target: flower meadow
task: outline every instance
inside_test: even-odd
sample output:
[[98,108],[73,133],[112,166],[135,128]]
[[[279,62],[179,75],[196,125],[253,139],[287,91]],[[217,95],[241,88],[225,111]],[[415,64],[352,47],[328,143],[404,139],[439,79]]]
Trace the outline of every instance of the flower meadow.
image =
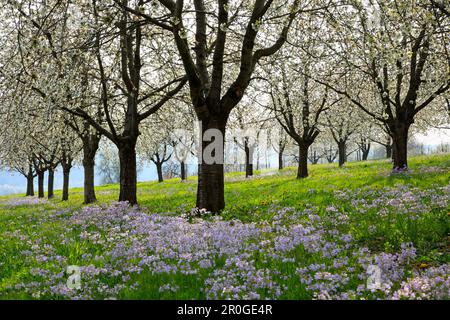
[[28,205],[49,204],[48,200],[44,198],[32,197],[25,197],[21,198],[14,198],[7,200],[9,201],[4,202],[4,205],[8,207],[14,207],[26,205]]
[[[211,215],[200,210],[193,210],[181,215],[173,213],[153,214],[144,208],[131,207],[126,203],[115,202],[79,208],[45,209],[36,202],[28,202],[29,206],[35,206],[33,213],[18,214],[17,219],[9,222],[9,228],[1,234],[2,248],[0,294],[2,298],[51,299],[112,299],[135,298],[168,299],[450,299],[450,266],[447,237],[449,229],[448,213],[450,194],[450,185],[422,189],[406,185],[397,185],[392,187],[334,191],[336,202],[325,207],[307,206],[302,210],[274,204],[266,210],[271,219],[248,222]],[[68,287],[69,266],[78,266],[80,285],[77,289]],[[376,287],[368,285],[373,268],[379,271]]]

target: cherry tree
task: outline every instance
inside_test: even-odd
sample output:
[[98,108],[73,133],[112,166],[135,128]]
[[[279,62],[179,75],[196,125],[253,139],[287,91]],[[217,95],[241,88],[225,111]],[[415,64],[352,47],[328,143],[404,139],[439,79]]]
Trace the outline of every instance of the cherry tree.
[[[88,105],[92,103],[89,99],[89,95],[95,95],[94,90],[89,84],[87,71],[92,67],[92,58],[85,54],[87,34],[87,29],[83,25],[83,21],[76,21],[79,17],[79,11],[74,3],[70,2],[54,1],[39,2],[31,0],[6,1],[5,10],[12,19],[3,20],[5,29],[11,30],[9,41],[11,45],[1,56],[9,58],[8,70],[10,83],[15,83],[14,91],[24,92],[33,98],[27,103],[16,103],[15,107],[19,113],[25,116],[29,114],[38,115],[38,109],[44,115],[60,110],[61,106],[74,108],[80,105]],[[87,122],[83,123],[74,117],[66,117],[65,124],[71,127],[83,141],[84,158],[83,162],[85,174],[84,203],[95,201],[94,184],[94,159],[100,136]],[[94,108],[94,114],[98,115],[98,108]],[[45,111],[41,105],[46,105]]]
[[[269,120],[269,113],[262,105],[257,103],[258,99],[258,93],[254,90],[251,87],[246,97],[244,97],[240,104],[234,108],[230,115],[229,124],[231,140],[236,144],[236,146],[244,152],[244,159],[245,175],[247,178],[253,176],[255,155],[255,151],[264,147],[265,144],[263,131],[266,129],[266,125]],[[247,110],[252,107],[254,111],[250,113]]]
[[[286,41],[290,27],[296,16],[302,11],[311,10],[315,3],[304,3],[305,7],[300,7],[300,1],[294,0],[282,5],[271,0],[258,0],[254,2],[221,0],[216,2],[201,0],[189,1],[188,5],[182,0],[161,0],[152,2],[152,6],[143,4],[137,8],[129,8],[124,1],[115,0],[117,4],[165,32],[171,34],[178,50],[178,55],[182,62],[189,85],[192,107],[201,125],[200,132],[202,139],[198,169],[197,207],[206,209],[213,212],[220,212],[225,207],[224,194],[223,154],[225,130],[230,113],[243,97],[258,62],[265,57],[270,56],[277,52]],[[216,138],[213,143],[217,144],[217,148],[213,148],[209,157],[202,154],[206,151],[211,151],[209,147],[213,132]]]
[[[157,111],[184,86],[186,79],[178,75],[176,66],[166,61],[172,56],[168,51],[160,52],[166,43],[164,37],[153,31],[133,15],[115,5],[113,1],[86,1],[72,2],[50,1],[45,3],[30,0],[22,2],[7,1],[11,11],[19,21],[24,21],[17,28],[18,39],[20,74],[15,78],[18,82],[32,89],[53,110],[62,110],[84,120],[78,131],[84,141],[86,177],[85,203],[95,199],[92,186],[93,168],[93,160],[98,144],[99,135],[93,134],[93,129],[110,140],[117,146],[121,165],[120,200],[136,204],[136,154],[135,147],[139,132],[139,124]],[[133,4],[137,9],[145,1],[138,1]],[[123,6],[128,6],[128,1],[122,1]]]
[[374,135],[376,124],[369,118],[364,114],[357,112],[353,118],[360,124],[356,128],[356,133],[355,131],[354,139],[355,143],[358,148],[357,152],[357,156],[358,160],[366,161],[368,159],[372,146],[373,139],[372,138]]
[[[11,151],[6,148],[2,148],[0,155],[0,168],[17,172],[23,176],[27,180],[26,189],[26,196],[35,196],[34,187],[34,179],[37,175],[33,165],[33,160],[30,151],[26,149],[27,145],[19,145],[19,141]],[[5,142],[2,138],[0,140],[5,147]]]
[[270,130],[269,138],[269,142],[273,150],[277,153],[278,165],[278,170],[282,170],[284,167],[284,153],[289,143],[289,136],[285,131],[278,123],[279,122],[275,122],[276,124]]
[[357,132],[358,126],[354,116],[356,110],[350,106],[346,104],[346,101],[342,101],[336,105],[336,108],[327,111],[325,115],[327,126],[332,138],[337,145],[338,155],[338,159],[339,167],[343,166],[347,160],[348,156],[352,153],[349,149],[349,143],[353,135]]
[[[172,114],[166,113],[162,113],[158,115],[159,127],[168,134],[167,140],[170,144],[172,152],[172,156],[168,163],[168,172],[170,176],[179,176],[182,181],[186,181],[188,177],[188,168],[196,154],[197,146],[199,142],[198,137],[196,116],[191,111],[188,93],[183,91],[184,92],[168,102],[168,107],[176,113],[178,117],[174,118]],[[169,172],[175,170],[179,169],[179,173]]]
[[[325,73],[316,80],[345,97],[353,104],[373,118],[386,126],[393,141],[394,153],[394,171],[407,170],[407,143],[409,129],[423,110],[431,110],[441,95],[449,89],[450,85],[449,69],[450,65],[447,34],[450,26],[447,15],[437,7],[430,9],[430,2],[406,0],[393,2],[381,0],[370,5],[367,1],[352,1],[336,15],[329,18],[330,37],[324,39],[336,59],[331,72]],[[357,83],[365,89],[352,92],[351,87],[355,88]]]
[[308,156],[308,160],[312,163],[310,164],[317,164],[322,157],[322,154],[317,151],[317,148],[310,148]]
[[79,137],[77,131],[73,131],[69,125],[70,122],[68,122],[63,118],[67,118],[69,116],[66,114],[61,114],[61,119],[57,129],[61,130],[57,136],[60,140],[59,142],[60,146],[60,153],[59,157],[63,175],[63,179],[62,200],[66,202],[69,198],[70,174],[72,168],[74,164],[79,163],[80,154],[84,147],[84,143]]
[[[140,123],[155,113],[170,99],[181,90],[186,81],[186,77],[178,76],[172,65],[165,69],[167,55],[161,54],[160,50],[164,43],[164,39],[153,33],[140,21],[123,8],[128,7],[129,1],[122,1],[120,7],[114,6],[107,2],[101,4],[94,0],[86,13],[90,15],[93,26],[92,34],[94,38],[93,52],[97,61],[97,76],[101,94],[100,103],[102,107],[102,122],[95,118],[83,106],[75,109],[63,108],[64,110],[85,120],[100,133],[113,142],[118,149],[120,164],[120,201],[127,201],[131,204],[137,204],[136,191],[137,176],[136,163],[136,148]],[[136,11],[143,5],[145,1],[138,1],[135,6]],[[144,49],[143,44],[145,40],[152,44]],[[152,60],[153,64],[145,64],[144,58]],[[106,27],[99,22],[109,21]],[[118,71],[116,65],[120,66]]]
[[392,139],[389,133],[389,130],[382,124],[378,122],[375,122],[371,127],[370,141],[371,141],[378,144],[384,148],[385,150],[385,156],[388,160],[393,158],[392,151]]
[[14,170],[24,175],[27,179],[27,195],[34,195],[33,184],[33,180],[36,175],[38,178],[38,196],[44,198],[44,174],[48,169],[48,165],[43,159],[48,156],[48,151],[53,145],[52,136],[47,134],[51,124],[45,119],[39,116],[40,110],[35,113],[31,113],[31,109],[16,111],[15,107],[19,102],[29,106],[34,104],[28,91],[21,92],[21,94],[14,90],[3,96],[3,112],[0,118],[0,122],[3,128],[0,141],[2,146],[2,163],[4,167]]
[[[313,68],[313,64],[311,60],[302,55],[295,55],[295,57],[289,56],[287,58],[279,57],[273,66],[280,72],[280,77],[272,76],[269,80],[271,83],[269,88],[272,110],[277,120],[286,133],[295,141],[298,146],[298,166],[297,179],[308,177],[308,155],[309,149],[320,133],[321,127],[322,115],[333,105],[339,100],[332,96],[327,88],[312,81],[307,74],[311,73]],[[285,47],[286,52],[290,50],[290,47]]]
[[138,142],[139,153],[143,159],[151,162],[155,165],[157,170],[158,182],[163,182],[163,165],[169,161],[173,154],[173,142],[170,127],[167,127],[164,120],[158,120],[153,123],[149,122],[142,127],[142,134]]

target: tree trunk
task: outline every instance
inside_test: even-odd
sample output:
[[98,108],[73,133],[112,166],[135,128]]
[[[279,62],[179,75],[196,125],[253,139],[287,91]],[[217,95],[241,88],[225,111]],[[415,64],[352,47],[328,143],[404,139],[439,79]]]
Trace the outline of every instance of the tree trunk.
[[[248,164],[251,164],[251,172],[250,176],[254,175],[253,174],[253,148],[252,150],[249,146],[248,148]],[[256,170],[260,170],[261,167],[260,162],[260,148],[258,148],[256,160]],[[246,177],[247,175],[247,171],[248,167],[246,164],[245,168],[246,172]],[[247,145],[248,147],[248,143],[247,141]],[[246,162],[247,164],[247,161]]]
[[251,153],[252,153],[248,145],[248,142],[246,141],[244,142],[245,158],[245,166],[246,178],[252,176],[253,176],[253,166]]
[[95,156],[98,149],[99,138],[95,136],[90,136],[83,139],[83,158],[84,180],[84,204],[92,203],[96,201],[95,189],[94,185],[95,169]]
[[394,161],[396,153],[396,147],[394,143],[392,145],[392,162]]
[[367,149],[362,150],[362,160],[365,161],[367,160],[370,152],[370,144],[367,148]]
[[44,177],[45,171],[42,171],[37,173],[38,177],[38,198],[44,198]]
[[308,150],[309,146],[305,145],[300,145],[299,150],[299,159],[298,168],[297,179],[305,178],[308,177],[308,168],[307,164],[308,158]]
[[137,182],[136,159],[136,152],[135,147],[136,141],[130,141],[130,140],[124,143],[119,144],[118,149],[119,147],[120,173],[120,190],[119,201],[128,201],[131,206],[137,204]]
[[367,161],[369,153],[368,151],[362,151],[362,161]]
[[71,166],[64,166],[63,169],[63,184],[62,199],[63,201],[67,201],[69,198],[69,182]]
[[315,164],[319,164],[318,163],[320,159],[321,158],[317,156],[317,153],[315,149],[312,154],[312,159],[310,159],[312,164],[317,165]]
[[246,172],[246,177],[250,177],[253,176],[253,164],[251,163],[247,163],[246,166],[245,170]]
[[30,170],[27,175],[27,187],[26,196],[34,196],[34,178],[32,170]]
[[340,141],[338,144],[338,153],[339,163],[339,167],[342,167],[346,161],[346,142],[344,141]]
[[392,159],[392,145],[390,144],[386,145],[385,146],[386,154],[386,158],[388,159]]
[[409,125],[402,123],[398,123],[393,127],[392,134],[394,149],[393,162],[393,171],[404,171],[408,169],[407,158],[407,143],[408,137]]
[[336,157],[336,153],[333,153],[332,146],[330,146],[329,150],[329,154],[328,152],[326,157],[328,162],[329,163],[333,163]]
[[283,152],[280,150],[278,153],[278,170],[282,170],[283,168]]
[[[198,170],[198,181],[197,200],[196,204],[197,208],[206,210],[214,213],[218,213],[225,208],[224,193],[224,143],[226,119],[209,119],[200,122],[201,142]],[[214,135],[211,137],[204,134],[207,132]]]
[[182,161],[180,162],[181,172],[181,179],[182,181],[186,181],[187,179],[186,170],[186,166],[184,161]]
[[162,163],[160,162],[161,163],[156,163],[158,177],[158,181],[159,183],[163,182],[163,176],[162,167]]
[[54,170],[53,168],[49,168],[48,171],[48,199],[53,199],[54,197]]

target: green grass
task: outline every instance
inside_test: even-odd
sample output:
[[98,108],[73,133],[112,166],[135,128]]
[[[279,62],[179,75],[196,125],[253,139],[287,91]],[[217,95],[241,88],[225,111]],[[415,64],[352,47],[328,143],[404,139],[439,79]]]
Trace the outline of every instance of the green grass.
[[[273,208],[291,207],[298,210],[316,206],[320,215],[327,216],[325,208],[333,206],[348,214],[350,223],[344,227],[360,243],[375,251],[395,252],[403,242],[412,241],[419,251],[417,262],[437,264],[450,262],[449,247],[449,208],[432,210],[415,221],[390,212],[385,219],[380,219],[377,210],[368,210],[364,216],[358,214],[350,200],[341,200],[335,191],[344,190],[357,193],[363,190],[374,192],[383,188],[402,185],[423,190],[447,186],[450,180],[450,155],[436,155],[410,158],[410,173],[390,175],[391,165],[387,160],[347,163],[342,169],[334,165],[309,165],[310,177],[301,180],[295,179],[295,168],[286,168],[281,171],[267,170],[250,179],[245,179],[244,173],[226,174],[225,193],[226,208],[222,214],[225,219],[238,219],[244,222],[270,221],[277,212]],[[27,244],[8,240],[6,234],[19,231],[32,237],[53,239],[59,255],[65,256],[69,265],[80,263],[80,255],[84,253],[101,254],[97,246],[78,240],[68,245],[58,244],[59,234],[64,232],[64,226],[52,220],[40,220],[38,216],[68,209],[68,214],[82,206],[83,189],[73,187],[70,191],[70,201],[60,201],[61,191],[55,191],[55,199],[46,204],[11,207],[1,204],[20,195],[0,196],[0,298],[31,298],[26,294],[5,294],[5,288],[30,278],[29,273],[31,266],[18,254]],[[152,213],[164,213],[183,214],[195,206],[196,188],[196,177],[190,177],[186,183],[173,179],[162,182],[138,182],[138,203]],[[205,298],[200,289],[202,282],[195,278],[178,274],[170,276],[156,276],[144,272],[132,280],[145,284],[138,290],[123,289],[119,297],[126,299],[154,299],[175,298],[180,299]],[[119,185],[105,185],[96,187],[98,202],[105,203],[118,200]],[[158,293],[158,286],[169,281],[179,284],[184,289],[175,296]],[[298,283],[286,283],[291,289],[283,298],[312,298]],[[293,265],[276,263],[271,267],[286,273],[292,273]],[[312,263],[316,257],[307,258],[300,247],[293,254],[298,259],[307,259],[302,263]],[[373,225],[377,225],[377,231],[374,235],[366,231]],[[428,167],[441,170],[421,170]],[[72,231],[76,235],[79,230]]]
[[[433,167],[450,168],[450,155],[436,155],[431,156],[411,157],[409,162],[412,170],[408,175],[390,175],[391,163],[385,160],[346,163],[344,168],[338,168],[336,164],[322,164],[309,166],[310,177],[299,180],[295,178],[295,168],[286,168],[279,172],[275,170],[266,170],[262,173],[272,172],[274,175],[260,176],[256,175],[253,179],[246,179],[243,172],[226,174],[225,191],[226,208],[224,213],[224,217],[237,218],[243,221],[252,221],[271,218],[267,214],[268,208],[275,204],[281,206],[302,209],[307,205],[324,206],[337,201],[332,193],[336,190],[348,189],[352,190],[363,187],[375,188],[390,187],[400,184],[407,184],[414,187],[427,188],[433,185],[447,185],[450,179],[450,172],[442,173],[422,173],[415,170],[421,167]],[[196,177],[189,177],[188,182],[182,182],[178,179],[167,180],[162,183],[154,182],[139,182],[137,186],[139,206],[148,208],[150,212],[159,213],[171,212],[178,213],[184,212],[195,206],[197,183]],[[61,196],[61,190],[55,190],[55,198],[51,203],[60,208],[73,207],[80,207],[83,200],[83,188],[72,188],[70,192],[70,200],[65,202],[60,200]],[[97,198],[100,203],[118,200],[119,190],[119,185],[104,185],[96,187]],[[18,195],[11,195],[0,199],[14,198]]]

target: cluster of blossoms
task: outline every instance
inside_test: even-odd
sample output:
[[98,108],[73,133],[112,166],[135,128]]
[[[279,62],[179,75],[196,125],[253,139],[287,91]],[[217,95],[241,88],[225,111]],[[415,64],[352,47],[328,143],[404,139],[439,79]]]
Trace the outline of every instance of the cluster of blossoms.
[[47,199],[43,198],[33,197],[31,197],[27,196],[29,197],[15,198],[9,199],[6,201],[1,204],[3,204],[7,206],[12,207],[28,205],[32,205],[47,204],[49,203]]
[[401,174],[405,173],[405,175],[408,171],[408,167],[405,165],[404,165],[400,167],[394,167],[391,174]]
[[406,186],[408,185],[396,185],[395,187],[389,188],[370,189],[364,188],[350,191],[335,191],[335,195],[339,200],[351,201],[352,206],[359,212],[363,214],[373,209],[381,216],[385,215],[389,212],[395,212],[395,214],[408,214],[409,218],[414,219],[420,216],[420,214],[430,212],[433,208],[443,209],[448,207],[450,203],[450,185],[442,187],[438,187],[427,189],[422,189]]
[[421,274],[415,271],[413,276],[409,279],[401,283],[401,288],[394,292],[393,299],[428,299],[432,296],[435,299],[449,299],[450,295],[450,263],[442,266],[428,269],[423,273]]
[[[10,293],[24,293],[36,298],[95,299],[120,299],[122,292],[137,290],[146,285],[143,281],[157,281],[157,293],[174,297],[191,287],[193,280],[202,292],[200,296],[209,299],[271,299],[284,298],[343,299],[439,299],[450,298],[450,264],[433,266],[423,270],[415,268],[416,248],[410,243],[403,243],[398,252],[375,252],[357,242],[349,227],[349,214],[333,206],[328,206],[322,215],[318,208],[308,207],[300,211],[289,208],[272,208],[272,220],[253,223],[244,223],[238,220],[225,221],[219,216],[198,217],[198,210],[181,217],[167,214],[150,214],[144,210],[121,203],[86,207],[74,212],[67,210],[42,214],[36,224],[59,225],[62,229],[58,239],[21,231],[3,233],[2,238],[20,243],[21,249],[20,255],[31,268],[29,274],[4,290]],[[403,215],[411,210],[419,214],[430,209],[431,203],[442,208],[448,205],[448,187],[440,188],[437,192],[408,189],[399,186],[391,189],[337,193],[338,197],[345,198],[357,208],[386,207]],[[71,265],[78,265],[81,281],[79,289],[70,289],[67,284],[69,275],[66,268]],[[375,267],[379,272],[378,285],[374,287],[367,286],[371,270]],[[362,200],[371,192],[372,201]],[[177,281],[181,277],[190,281]]]
[[413,171],[417,172],[425,174],[434,173],[443,173],[447,172],[448,169],[443,167],[437,166],[422,166],[418,168],[416,168],[418,169]]
[[212,213],[203,208],[202,209],[196,208],[194,208],[189,211],[188,212],[181,215],[182,218],[190,219],[203,217],[207,216],[211,214]]

